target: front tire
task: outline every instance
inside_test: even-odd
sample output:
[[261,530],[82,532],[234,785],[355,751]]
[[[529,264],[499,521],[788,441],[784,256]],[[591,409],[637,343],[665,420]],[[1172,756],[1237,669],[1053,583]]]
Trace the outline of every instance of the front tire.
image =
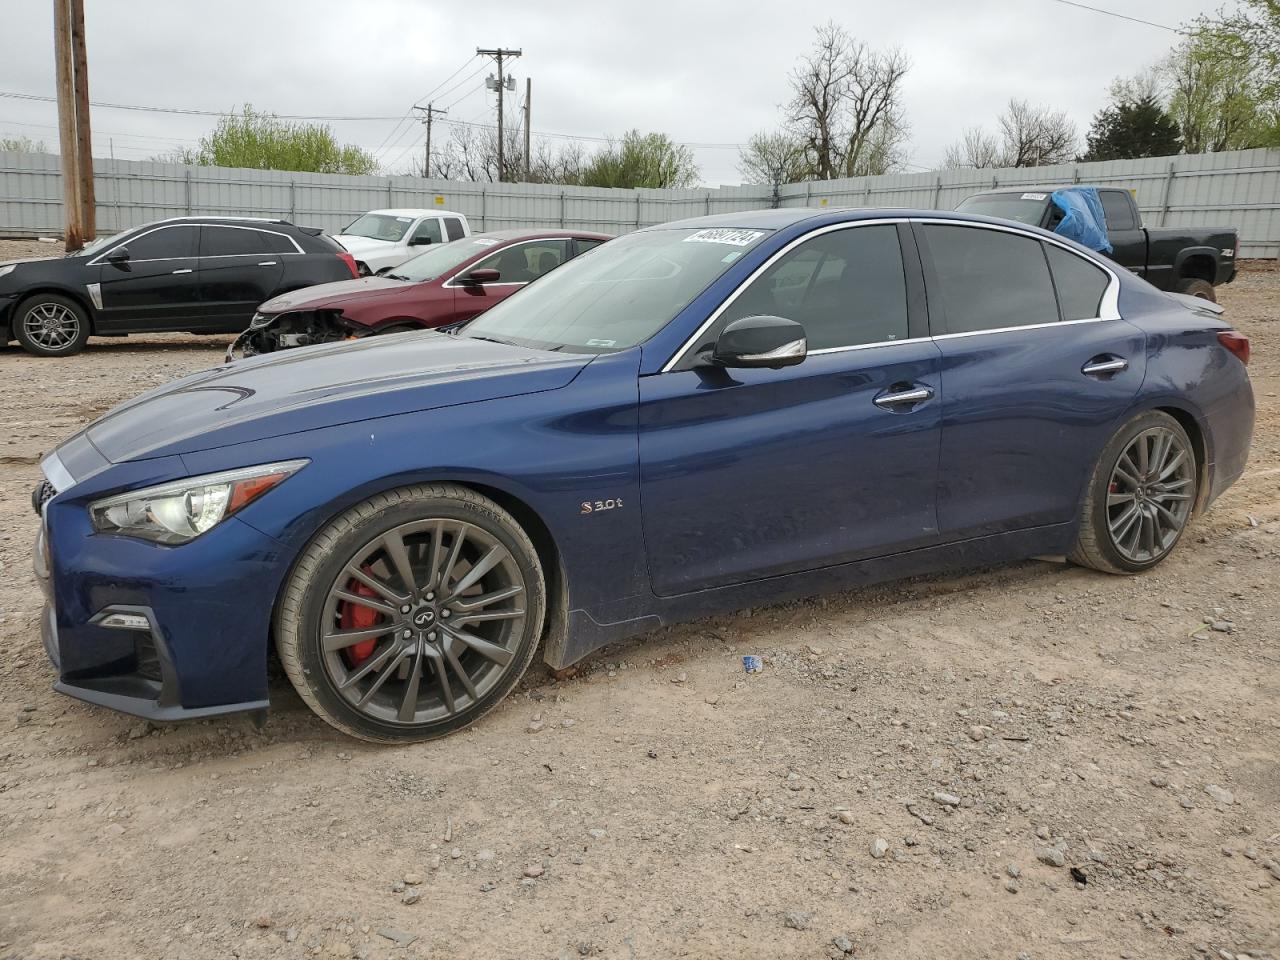
[[12,329],[14,337],[25,350],[33,355],[46,357],[69,356],[79,352],[83,349],[90,333],[89,319],[84,309],[76,301],[60,295],[50,293],[33,295],[20,303],[14,314]]
[[545,613],[545,580],[536,552],[526,533],[504,509],[470,489],[448,483],[412,486],[378,495],[346,511],[318,533],[294,567],[275,616],[276,645],[287,675],[305,702],[328,723],[354,737],[385,744],[435,739],[469,726],[495,706],[520,680],[536,651]]
[[1209,282],[1203,279],[1187,278],[1179,281],[1177,285],[1177,292],[1216,303],[1216,294],[1214,286]]
[[1136,416],[1113,436],[1096,464],[1082,509],[1076,543],[1068,558],[1075,563],[1113,574],[1133,574],[1155,567],[1172,552],[1190,520],[1198,490],[1198,471],[1193,446],[1184,428],[1174,418],[1157,410]]

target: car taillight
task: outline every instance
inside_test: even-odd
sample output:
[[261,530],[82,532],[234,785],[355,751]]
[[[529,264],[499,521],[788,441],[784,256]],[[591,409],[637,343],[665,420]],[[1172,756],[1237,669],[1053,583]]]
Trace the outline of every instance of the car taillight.
[[359,277],[359,270],[356,262],[353,256],[349,252],[343,251],[336,255],[348,266],[354,279]]
[[1249,338],[1236,331],[1225,331],[1217,334],[1218,341],[1239,359],[1243,363],[1247,365],[1250,359],[1251,349]]

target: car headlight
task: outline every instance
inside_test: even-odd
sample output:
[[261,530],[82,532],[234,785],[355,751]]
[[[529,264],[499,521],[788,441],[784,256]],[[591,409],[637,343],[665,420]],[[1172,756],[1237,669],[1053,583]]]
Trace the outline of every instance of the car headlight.
[[10,265],[0,266],[0,278],[4,277],[15,270],[18,264],[8,264]]
[[304,459],[262,465],[185,479],[122,494],[91,503],[89,509],[92,523],[96,531],[141,538],[165,544],[185,543],[206,532],[286,479],[310,461]]

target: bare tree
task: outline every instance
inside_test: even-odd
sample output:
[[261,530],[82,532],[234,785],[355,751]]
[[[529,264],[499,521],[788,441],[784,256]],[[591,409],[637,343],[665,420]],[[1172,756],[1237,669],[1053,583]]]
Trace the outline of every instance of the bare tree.
[[1054,111],[1047,107],[1033,106],[1024,100],[1012,99],[998,121],[1003,141],[1004,166],[1019,167],[1030,167],[1068,162],[1074,157],[1078,140],[1076,127],[1064,111]]
[[788,105],[788,121],[805,145],[812,177],[823,179],[886,172],[901,164],[907,132],[901,105],[902,82],[911,64],[900,50],[878,51],[851,37],[843,28],[831,22],[819,28],[813,48],[791,75],[793,95]]
[[804,141],[790,133],[780,131],[773,133],[758,132],[751,137],[740,152],[738,170],[746,183],[767,184],[776,187],[782,184],[800,181],[806,178],[809,170]]
[[978,169],[998,167],[1002,165],[1003,157],[1000,145],[996,137],[980,127],[972,127],[965,131],[960,141],[948,147],[944,155],[943,166],[948,169],[965,168],[974,168]]

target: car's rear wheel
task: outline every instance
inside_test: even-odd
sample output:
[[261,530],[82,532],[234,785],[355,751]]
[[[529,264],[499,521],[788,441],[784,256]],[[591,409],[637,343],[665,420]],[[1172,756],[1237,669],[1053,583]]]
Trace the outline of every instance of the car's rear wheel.
[[1216,303],[1216,294],[1214,286],[1208,281],[1201,279],[1188,278],[1180,281],[1177,286],[1177,292],[1203,299]]
[[49,293],[33,295],[20,304],[14,314],[13,333],[20,345],[30,353],[39,356],[69,356],[82,350],[90,333],[89,319],[85,311],[79,304],[67,297]]
[[295,566],[276,614],[276,644],[288,677],[308,705],[333,726],[353,736],[376,742],[413,742],[439,737],[471,725],[513,689],[532,659],[541,632],[545,606],[544,576],[534,546],[517,522],[497,504],[467,488],[449,484],[411,486],[379,495],[344,512],[316,536]]
[[1141,572],[1158,564],[1173,550],[1190,519],[1197,496],[1198,474],[1194,450],[1187,432],[1172,416],[1153,410],[1131,420],[1109,442],[1095,468],[1081,514],[1076,544],[1069,558],[1074,562],[1107,572],[1121,574]]

